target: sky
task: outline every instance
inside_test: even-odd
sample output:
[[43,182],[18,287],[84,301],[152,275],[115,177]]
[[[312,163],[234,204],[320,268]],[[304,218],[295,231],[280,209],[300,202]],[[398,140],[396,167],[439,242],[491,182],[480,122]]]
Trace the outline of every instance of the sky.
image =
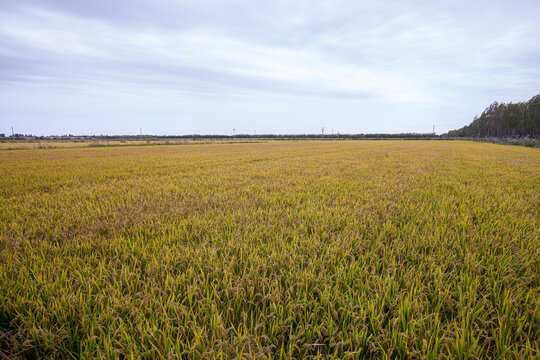
[[91,0],[0,0],[0,133],[18,133],[40,135],[87,134],[158,134],[233,134],[264,134],[332,133],[428,133],[434,128],[438,134],[467,125],[491,103],[526,101],[540,91],[540,0],[445,1],[339,1],[299,0],[255,1]]

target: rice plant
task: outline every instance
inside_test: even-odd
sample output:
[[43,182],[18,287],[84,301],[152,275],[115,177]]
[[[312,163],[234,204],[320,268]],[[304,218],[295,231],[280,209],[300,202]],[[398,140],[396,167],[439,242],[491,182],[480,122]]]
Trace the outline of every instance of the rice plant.
[[540,154],[539,149],[457,141],[309,141],[203,145],[6,150],[0,152],[0,358],[213,359],[371,359],[388,358],[465,359],[474,358],[540,358]]

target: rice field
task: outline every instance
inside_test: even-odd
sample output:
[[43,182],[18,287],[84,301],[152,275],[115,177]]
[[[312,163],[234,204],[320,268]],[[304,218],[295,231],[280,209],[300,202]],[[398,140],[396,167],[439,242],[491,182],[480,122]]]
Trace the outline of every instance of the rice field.
[[6,150],[0,152],[0,358],[163,359],[525,359],[540,358],[540,149],[458,141],[307,141],[242,144]]

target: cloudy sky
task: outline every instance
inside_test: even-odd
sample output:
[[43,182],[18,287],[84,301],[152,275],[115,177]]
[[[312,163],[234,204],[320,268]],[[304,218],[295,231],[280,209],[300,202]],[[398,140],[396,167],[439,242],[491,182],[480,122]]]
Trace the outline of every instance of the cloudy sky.
[[237,133],[320,133],[323,126],[326,133],[431,132],[433,124],[438,134],[465,125],[493,101],[512,102],[527,100],[540,91],[540,2],[536,0],[446,1],[324,1],[302,0],[255,1],[91,0],[0,0],[0,131],[39,134],[137,134],[141,127],[146,134],[231,134],[234,127]]

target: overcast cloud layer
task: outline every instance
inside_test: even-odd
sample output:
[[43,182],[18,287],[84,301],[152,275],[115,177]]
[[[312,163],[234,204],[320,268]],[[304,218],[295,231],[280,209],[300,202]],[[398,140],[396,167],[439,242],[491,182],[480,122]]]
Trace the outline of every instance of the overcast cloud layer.
[[527,100],[540,91],[540,1],[252,1],[92,0],[0,0],[0,131],[39,134],[137,134],[140,127],[147,134],[231,134],[234,127],[238,133],[319,133],[324,126],[327,133],[430,132],[434,124],[438,133],[465,125],[493,101],[512,102]]

